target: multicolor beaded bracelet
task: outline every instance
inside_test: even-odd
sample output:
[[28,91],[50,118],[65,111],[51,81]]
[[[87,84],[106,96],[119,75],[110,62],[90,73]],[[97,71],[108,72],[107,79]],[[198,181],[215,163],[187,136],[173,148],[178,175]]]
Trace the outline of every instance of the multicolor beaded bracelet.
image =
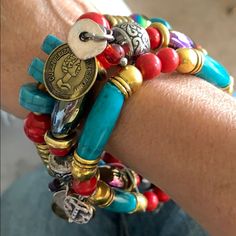
[[[97,206],[116,212],[125,213],[132,213],[140,211],[151,211],[161,208],[159,202],[165,202],[169,200],[168,195],[132,170],[125,166],[118,160],[104,150],[118,119],[125,100],[138,90],[144,80],[154,79],[162,73],[178,72],[184,74],[191,74],[208,81],[229,94],[233,93],[233,79],[224,67],[208,55],[206,51],[201,46],[197,45],[188,37],[178,31],[174,31],[168,22],[160,18],[149,19],[143,15],[119,16],[103,15],[92,12],[83,14],[71,28],[68,35],[68,43],[64,43],[55,36],[49,35],[45,38],[41,48],[49,56],[45,62],[38,58],[33,59],[29,67],[28,73],[38,82],[21,86],[19,99],[22,106],[31,112],[25,120],[24,129],[26,134],[35,144],[38,152],[49,173],[54,179],[49,185],[49,189],[54,192],[52,208],[55,213],[71,222],[82,224],[88,222],[93,216]],[[92,105],[91,93],[95,83],[102,80],[105,84]],[[85,118],[86,111],[89,111],[81,132],[79,128],[81,120]],[[108,80],[106,72],[110,72],[112,75]]]

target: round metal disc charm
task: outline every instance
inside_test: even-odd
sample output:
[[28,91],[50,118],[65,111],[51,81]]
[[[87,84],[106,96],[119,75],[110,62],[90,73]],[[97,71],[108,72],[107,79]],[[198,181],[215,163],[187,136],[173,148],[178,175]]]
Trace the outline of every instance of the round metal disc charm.
[[82,19],[78,21],[71,27],[71,28],[68,35],[68,44],[76,56],[82,60],[86,60],[86,59],[94,57],[103,52],[107,45],[107,41],[105,40],[95,41],[97,40],[84,40],[84,42],[81,38],[81,34],[86,33],[90,33],[99,36],[104,36],[105,34],[104,30],[95,22],[89,19]]
[[72,101],[77,99],[83,96],[87,93],[94,83],[96,79],[98,68],[97,63],[95,57],[87,60],[82,60],[78,59],[67,44],[63,44],[55,49],[49,56],[45,64],[44,73],[44,83],[49,93],[55,98],[59,100],[68,101]]
[[83,224],[88,223],[93,216],[94,214],[94,209],[90,204],[83,202],[77,198],[73,196],[68,195],[64,200],[64,209],[66,214],[68,218],[68,221],[72,223],[72,222],[80,224]]
[[60,217],[67,220],[68,218],[66,214],[65,215],[64,206],[64,202],[66,195],[66,190],[62,190],[57,192],[53,195],[52,209],[55,214]]

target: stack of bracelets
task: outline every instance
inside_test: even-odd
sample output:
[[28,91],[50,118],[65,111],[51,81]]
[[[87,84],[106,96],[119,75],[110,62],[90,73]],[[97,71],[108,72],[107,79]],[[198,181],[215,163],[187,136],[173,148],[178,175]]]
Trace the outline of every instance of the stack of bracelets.
[[[38,58],[34,58],[28,69],[28,74],[35,79],[36,83],[25,84],[21,87],[19,96],[20,104],[30,112],[24,123],[24,130],[28,138],[35,143],[38,152],[48,172],[55,179],[49,184],[49,188],[53,193],[52,210],[61,217],[69,221],[81,224],[89,222],[94,215],[97,206],[114,212],[125,213],[141,212],[158,210],[170,198],[163,191],[124,165],[117,159],[104,151],[106,145],[118,119],[125,100],[138,90],[144,80],[156,79],[161,73],[169,73],[178,72],[182,74],[192,74],[209,82],[229,94],[233,94],[233,80],[224,67],[207,54],[206,50],[196,44],[188,36],[173,30],[168,22],[161,18],[155,18],[149,19],[142,15],[120,16],[102,15],[98,13],[90,12],[82,15],[71,28],[68,34],[67,43],[63,43],[60,39],[52,35],[46,37],[41,47],[44,52],[49,55],[45,62]],[[91,97],[95,82],[103,81],[105,85],[100,90],[99,94],[93,103]],[[82,119],[85,120],[82,130],[78,129]],[[107,79],[107,73],[112,75]]]

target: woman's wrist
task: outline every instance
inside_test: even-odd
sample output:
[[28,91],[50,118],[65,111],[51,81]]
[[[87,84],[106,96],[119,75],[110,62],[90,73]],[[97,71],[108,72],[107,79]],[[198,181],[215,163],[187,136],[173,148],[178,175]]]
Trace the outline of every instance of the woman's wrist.
[[[228,214],[235,218],[235,212],[229,212],[236,192],[232,180],[236,178],[235,173],[236,164],[235,159],[236,153],[235,149],[236,143],[236,103],[233,98],[196,77],[175,75],[168,77],[163,77],[147,82],[126,104],[107,148],[111,152],[129,166],[142,175],[146,177],[163,189],[186,210],[210,230],[216,230],[220,222]],[[232,222],[228,221],[228,225],[224,229],[232,229]],[[224,209],[220,214],[216,213],[218,208]],[[204,211],[204,207],[208,207],[209,211]],[[219,215],[212,219],[211,215]]]

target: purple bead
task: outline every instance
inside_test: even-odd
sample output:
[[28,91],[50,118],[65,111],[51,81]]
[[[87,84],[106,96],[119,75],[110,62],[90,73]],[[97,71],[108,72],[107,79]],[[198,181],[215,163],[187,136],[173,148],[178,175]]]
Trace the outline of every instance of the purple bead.
[[194,42],[187,36],[184,34],[177,31],[170,31],[170,38],[169,47],[176,49],[181,48],[195,48],[196,46]]
[[56,192],[60,190],[62,185],[59,179],[55,178],[53,181],[48,184],[48,187],[51,192]]

